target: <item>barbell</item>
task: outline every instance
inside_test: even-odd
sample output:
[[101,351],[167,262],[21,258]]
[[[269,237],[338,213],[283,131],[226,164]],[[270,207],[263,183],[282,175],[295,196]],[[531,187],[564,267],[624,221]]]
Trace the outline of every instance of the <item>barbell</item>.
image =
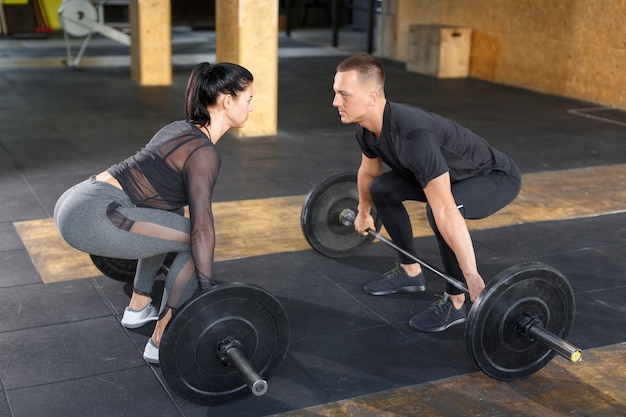
[[[501,380],[510,381],[530,375],[542,369],[557,353],[574,363],[582,360],[582,351],[565,340],[572,328],[575,311],[575,303],[572,287],[562,273],[550,266],[539,262],[529,262],[510,267],[488,282],[473,304],[466,319],[465,334],[466,348],[480,370],[490,377]],[[376,230],[367,229],[367,236],[358,234],[352,226],[357,214],[358,200],[357,177],[355,173],[340,173],[326,179],[313,188],[306,197],[301,211],[301,227],[306,239],[313,249],[326,256],[339,258],[356,254],[375,239],[402,253],[464,292],[469,293],[467,286],[457,279],[442,272],[403,249],[378,232],[380,226],[379,219],[375,218]]]
[[[260,397],[268,391],[267,381],[281,365],[288,351],[290,336],[290,326],[287,314],[280,302],[267,291],[255,285],[240,283],[221,283],[196,295],[178,308],[164,331],[159,348],[159,362],[162,374],[168,387],[183,399],[200,405],[212,405],[232,401],[249,393]],[[91,255],[92,260],[101,271],[113,278],[125,281],[132,281],[137,261]],[[162,267],[165,274],[176,254],[168,254]]]

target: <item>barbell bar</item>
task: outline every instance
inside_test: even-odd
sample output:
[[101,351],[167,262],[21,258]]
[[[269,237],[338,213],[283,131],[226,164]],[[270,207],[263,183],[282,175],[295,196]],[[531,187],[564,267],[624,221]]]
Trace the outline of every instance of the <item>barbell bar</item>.
[[[452,285],[466,293],[469,293],[468,288],[458,280],[446,274],[441,272],[429,264],[416,257],[407,251],[401,248],[378,232],[368,227],[365,231],[370,235],[395,249],[441,277]],[[345,209],[339,212],[340,217],[339,221],[346,226],[352,226],[356,217],[356,213],[350,209]]]
[[244,381],[254,395],[261,396],[267,392],[268,386],[267,381],[262,378],[249,362],[243,353],[244,348],[239,340],[231,336],[217,343],[217,351],[218,355],[225,365],[233,365],[242,377]]

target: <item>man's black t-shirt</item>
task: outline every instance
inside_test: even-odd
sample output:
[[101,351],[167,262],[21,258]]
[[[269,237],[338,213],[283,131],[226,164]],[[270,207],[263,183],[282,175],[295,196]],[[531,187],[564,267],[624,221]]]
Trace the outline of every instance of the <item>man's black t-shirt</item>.
[[381,135],[377,140],[373,133],[357,124],[356,137],[364,155],[370,158],[380,157],[393,171],[406,178],[415,178],[423,188],[429,181],[449,171],[452,183],[475,176],[488,174],[494,171],[509,172],[510,166],[509,157],[491,146],[481,137],[452,120],[429,112],[421,108],[387,101],[384,111]]

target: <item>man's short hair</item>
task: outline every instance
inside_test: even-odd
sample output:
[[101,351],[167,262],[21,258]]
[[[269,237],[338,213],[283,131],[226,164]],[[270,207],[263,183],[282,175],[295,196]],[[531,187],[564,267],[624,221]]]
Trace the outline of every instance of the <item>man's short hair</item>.
[[385,75],[383,66],[377,58],[369,54],[359,54],[350,57],[341,62],[337,67],[337,72],[345,72],[355,70],[357,73],[357,78],[360,83],[374,82],[382,88],[384,87],[385,79]]

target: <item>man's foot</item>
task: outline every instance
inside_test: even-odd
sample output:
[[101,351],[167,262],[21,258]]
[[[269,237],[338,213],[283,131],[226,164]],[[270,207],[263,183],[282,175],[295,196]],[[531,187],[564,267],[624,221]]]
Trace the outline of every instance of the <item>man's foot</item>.
[[404,269],[397,263],[393,269],[385,273],[383,278],[371,282],[365,285],[364,289],[366,293],[377,296],[382,295],[387,295],[397,293],[412,293],[423,292],[426,288],[425,277],[423,272],[414,277],[408,276]]
[[440,332],[452,326],[466,322],[467,312],[467,308],[464,304],[459,310],[455,308],[448,294],[438,295],[440,299],[432,304],[427,310],[413,317],[409,321],[409,326],[416,330],[426,332]]
[[152,302],[152,300],[150,300],[146,307],[141,310],[134,310],[126,307],[124,314],[122,318],[121,323],[124,327],[134,329],[142,326],[147,323],[158,319],[158,309]]

